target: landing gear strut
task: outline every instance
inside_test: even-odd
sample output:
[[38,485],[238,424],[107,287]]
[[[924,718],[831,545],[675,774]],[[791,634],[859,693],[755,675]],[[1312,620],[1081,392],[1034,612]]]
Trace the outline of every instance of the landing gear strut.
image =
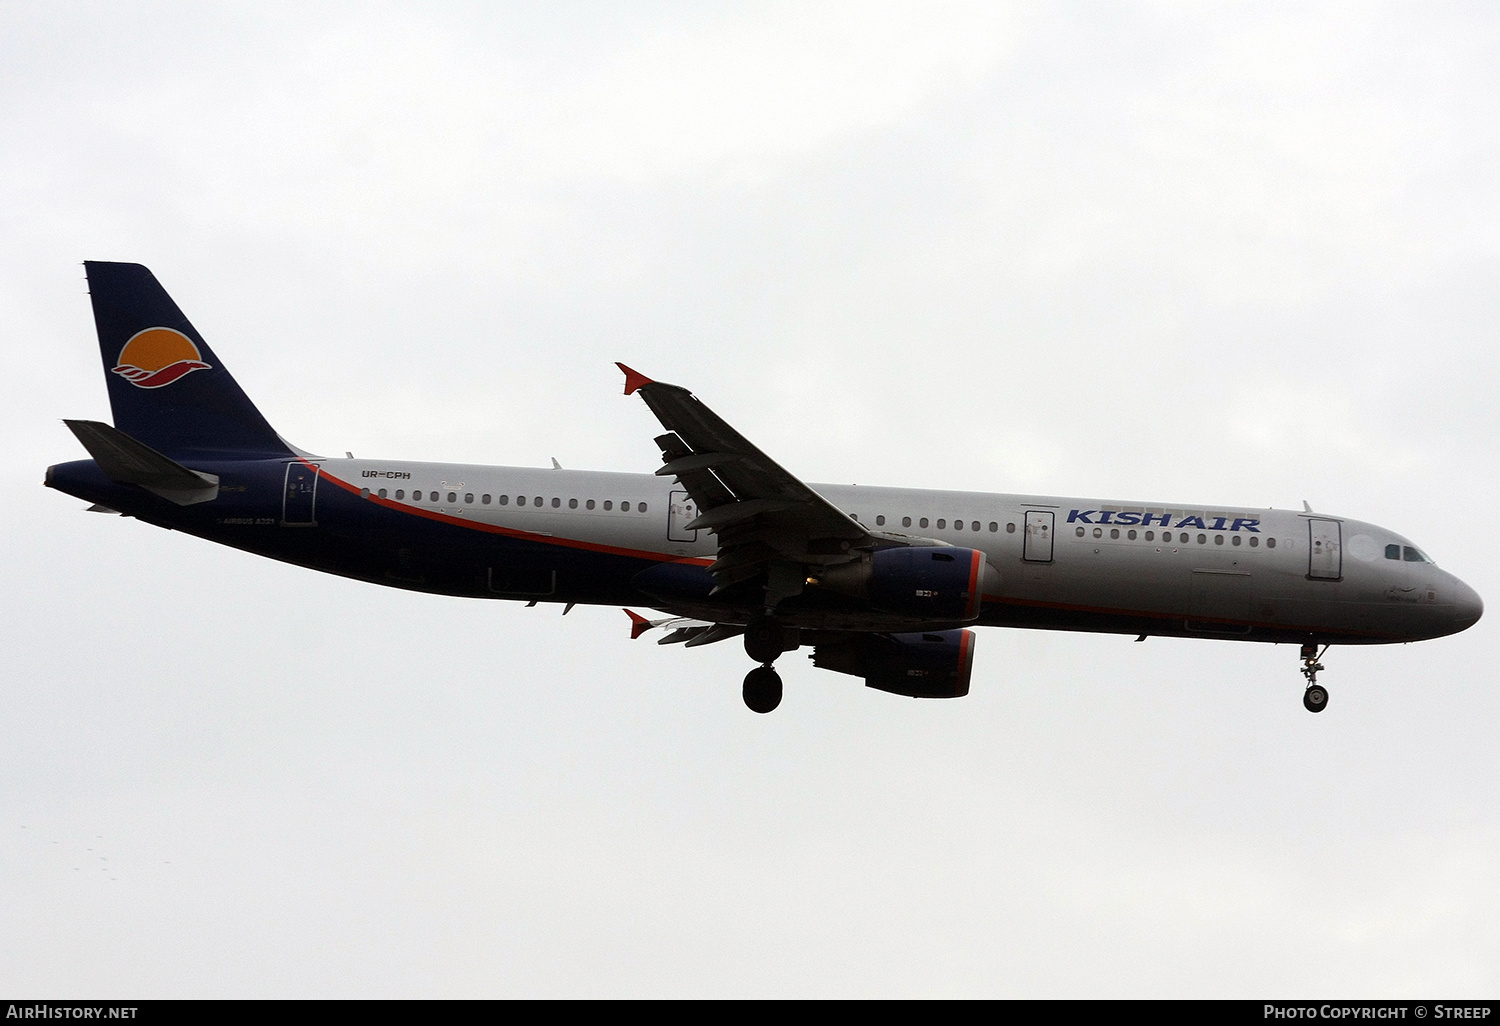
[[799,646],[796,628],[789,628],[769,617],[759,617],[746,626],[743,645],[750,658],[761,664],[746,676],[743,687],[743,697],[746,704],[752,711],[763,714],[773,711],[780,703],[783,692],[782,681],[771,664],[784,652]]
[[1303,644],[1301,649],[1302,667],[1300,671],[1307,682],[1303,700],[1304,707],[1310,712],[1319,713],[1327,706],[1328,694],[1327,689],[1318,684],[1316,679],[1318,672],[1325,669],[1320,660],[1330,646],[1324,645],[1321,652],[1315,643]]

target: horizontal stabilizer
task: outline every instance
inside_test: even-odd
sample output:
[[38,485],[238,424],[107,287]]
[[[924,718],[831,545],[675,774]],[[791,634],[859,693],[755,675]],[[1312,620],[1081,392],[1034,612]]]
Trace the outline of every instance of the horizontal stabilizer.
[[[657,644],[671,644],[686,643],[686,647],[708,644],[743,632],[743,627],[717,624],[713,622],[686,617],[671,616],[655,619],[648,619],[627,608],[623,609],[631,621],[631,637],[633,641],[654,628],[667,628],[671,632]],[[727,628],[731,633],[723,633]]]
[[106,475],[116,482],[136,485],[178,505],[189,505],[212,500],[218,496],[219,479],[216,475],[201,473],[187,468],[116,428],[101,422],[85,420],[64,420],[66,424]]

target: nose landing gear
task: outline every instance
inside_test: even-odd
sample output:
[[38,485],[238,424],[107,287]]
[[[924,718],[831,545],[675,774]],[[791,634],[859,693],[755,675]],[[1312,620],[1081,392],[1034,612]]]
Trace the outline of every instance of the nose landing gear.
[[1324,645],[1321,652],[1315,643],[1303,644],[1301,651],[1302,667],[1300,671],[1307,683],[1303,699],[1304,707],[1310,712],[1319,713],[1327,706],[1328,694],[1327,689],[1318,684],[1316,679],[1318,672],[1325,669],[1320,660],[1330,646]]

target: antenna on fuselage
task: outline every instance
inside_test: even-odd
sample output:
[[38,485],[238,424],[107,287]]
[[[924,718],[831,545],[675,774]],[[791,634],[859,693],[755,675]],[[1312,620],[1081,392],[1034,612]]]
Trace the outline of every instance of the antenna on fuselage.
[[1304,511],[1309,513],[1313,512],[1313,511],[1309,503],[1304,499],[1302,503]]

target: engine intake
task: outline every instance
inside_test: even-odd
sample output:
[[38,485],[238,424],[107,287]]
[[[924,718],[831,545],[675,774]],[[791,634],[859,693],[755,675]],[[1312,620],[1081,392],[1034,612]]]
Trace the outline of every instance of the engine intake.
[[958,629],[946,631],[892,634],[858,634],[832,643],[816,645],[812,658],[817,667],[864,678],[866,686],[898,695],[920,698],[953,698],[966,696],[969,692],[975,636],[971,630]]

